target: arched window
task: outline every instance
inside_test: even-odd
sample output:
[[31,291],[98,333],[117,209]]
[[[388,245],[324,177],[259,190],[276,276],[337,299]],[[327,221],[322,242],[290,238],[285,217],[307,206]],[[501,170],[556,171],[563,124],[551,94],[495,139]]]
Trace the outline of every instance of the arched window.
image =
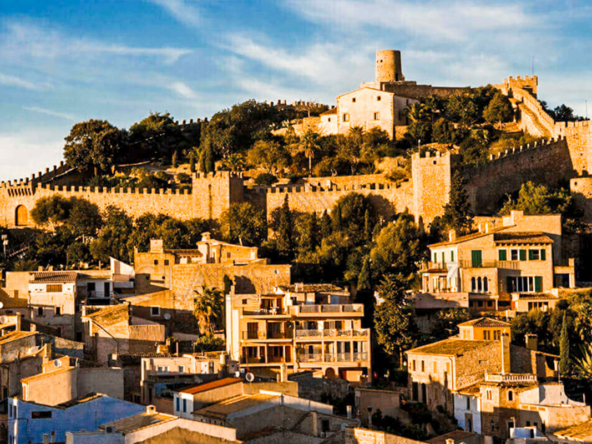
[[483,279],[483,290],[484,292],[488,292],[488,279],[489,278],[485,277]]
[[472,277],[471,280],[471,289],[473,292],[476,291],[476,281],[475,277]]
[[508,401],[513,401],[514,399],[514,392],[511,390],[509,390],[508,393]]
[[477,280],[477,287],[479,292],[483,291],[482,290],[482,279],[480,276]]
[[17,226],[25,226],[29,225],[29,217],[27,208],[23,205],[19,205],[16,209],[15,214],[15,221]]

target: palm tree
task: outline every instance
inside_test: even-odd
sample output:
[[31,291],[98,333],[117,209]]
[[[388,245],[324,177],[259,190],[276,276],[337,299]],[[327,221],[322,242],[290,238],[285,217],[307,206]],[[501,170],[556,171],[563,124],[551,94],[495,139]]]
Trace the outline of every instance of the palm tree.
[[225,168],[233,172],[238,172],[243,170],[245,165],[244,156],[239,153],[231,153],[224,161]]
[[588,379],[592,379],[592,347],[588,345],[587,347],[582,346],[580,349],[580,352],[582,356],[581,358],[577,359],[575,365],[577,373],[583,378]]
[[405,111],[406,115],[411,122],[416,123],[424,121],[426,117],[427,112],[425,105],[420,103],[412,103],[407,106]]
[[309,174],[312,175],[312,158],[317,154],[321,147],[318,141],[319,138],[317,133],[311,130],[307,130],[300,138],[299,147],[300,151],[304,152],[305,156],[309,159]]
[[199,330],[201,334],[212,334],[216,327],[220,324],[223,319],[224,313],[224,298],[221,291],[215,288],[211,288],[204,286],[201,293],[195,291],[196,295],[194,309],[194,314],[198,322]]

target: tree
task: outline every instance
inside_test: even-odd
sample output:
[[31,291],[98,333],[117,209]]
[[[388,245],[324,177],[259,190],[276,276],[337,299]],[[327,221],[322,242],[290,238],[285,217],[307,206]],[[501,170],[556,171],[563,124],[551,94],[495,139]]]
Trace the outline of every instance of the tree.
[[177,168],[178,164],[178,156],[177,151],[174,151],[172,156],[171,163],[171,164],[173,168]]
[[196,172],[196,168],[195,153],[196,152],[192,151],[189,158],[190,166],[190,171],[191,173],[195,173]]
[[266,238],[267,225],[264,211],[257,208],[247,202],[242,203],[232,203],[229,208],[223,212],[220,218],[220,228],[222,236],[229,242],[240,243],[246,245],[258,245]]
[[278,220],[277,233],[277,250],[286,255],[290,256],[294,249],[294,234],[293,217],[289,207],[288,196],[286,195],[283,203],[280,209]]
[[560,346],[560,353],[559,370],[562,375],[568,374],[570,366],[570,347],[568,327],[567,317],[567,313],[564,313],[562,327],[561,331]]
[[64,156],[68,164],[80,171],[86,171],[94,168],[96,176],[99,171],[108,172],[118,159],[118,155],[123,150],[125,143],[125,134],[105,120],[92,120],[75,124],[72,128],[69,135],[65,139],[66,143],[64,147]]
[[205,286],[200,293],[195,291],[196,295],[194,309],[194,314],[197,320],[200,333],[212,335],[216,328],[222,325],[224,316],[224,297],[221,291],[217,289]]
[[301,254],[314,251],[316,247],[320,244],[320,231],[318,219],[316,213],[314,212],[311,214],[301,214],[296,220],[295,233],[296,231],[296,240],[298,252]]
[[456,142],[457,136],[456,131],[453,124],[444,118],[439,118],[434,124],[432,130],[432,135],[433,141],[437,143],[448,144],[452,144]]
[[324,211],[321,217],[320,228],[320,233],[321,239],[327,238],[331,235],[332,231],[332,222],[331,218],[327,212],[328,211]]
[[378,295],[385,301],[376,308],[375,317],[375,325],[377,336],[377,341],[384,349],[388,353],[395,356],[398,360],[399,368],[402,368],[403,358],[404,351],[410,348],[414,345],[414,339],[417,329],[414,323],[412,314],[410,308],[406,305],[405,298],[405,287],[401,277],[387,274],[377,289]]
[[576,359],[575,363],[575,367],[577,372],[580,377],[585,379],[592,380],[592,346],[588,345],[584,346],[581,346],[580,351],[581,358]]
[[483,116],[488,123],[499,124],[512,120],[514,114],[511,103],[507,97],[500,92],[497,92],[484,111]]
[[320,150],[319,139],[319,135],[315,132],[309,129],[301,136],[299,144],[299,148],[309,160],[309,174],[312,174],[312,160],[317,154]]
[[54,195],[50,197],[43,197],[38,199],[34,207],[31,211],[31,217],[36,224],[42,226],[46,225],[53,229],[62,224],[65,223],[69,216],[72,205],[69,199],[67,199],[60,195]]
[[358,291],[371,290],[371,272],[370,259],[369,257],[365,257],[361,271],[359,275],[357,283],[357,287]]
[[254,168],[262,167],[269,173],[276,174],[278,170],[282,169],[288,165],[290,158],[289,154],[285,148],[275,141],[257,141],[252,148],[248,151],[247,156],[248,161]]
[[128,242],[133,230],[133,220],[123,211],[114,207],[107,208],[107,217],[104,225],[100,231],[97,238],[91,243],[90,248],[91,255],[96,259],[104,263],[108,262],[110,257],[129,262],[132,258],[131,250],[128,246]]
[[76,237],[83,236],[95,236],[102,226],[103,222],[98,206],[85,199],[73,198],[70,199],[71,207],[66,223]]
[[376,243],[369,254],[371,258],[375,272],[379,275],[388,272],[392,272],[397,273],[406,278],[410,278],[418,269],[417,265],[424,256],[425,246],[418,228],[410,216],[401,215],[397,220],[385,226],[376,239]]
[[144,158],[155,156],[162,159],[170,159],[174,151],[180,148],[184,140],[179,125],[175,122],[170,113],[161,114],[157,112],[152,114],[130,127],[130,141],[134,149],[139,152],[139,157]]
[[453,122],[458,122],[463,127],[468,128],[474,125],[479,119],[481,114],[479,108],[474,99],[470,90],[467,90],[453,95],[448,101],[446,107],[446,111]]
[[224,168],[233,172],[238,172],[242,171],[245,167],[245,161],[243,155],[239,153],[231,153],[224,161]]
[[454,229],[458,234],[467,234],[471,229],[473,222],[473,215],[470,204],[468,194],[465,189],[466,181],[458,170],[453,176],[449,196],[449,200],[444,209],[443,221],[450,229]]
[[347,136],[340,140],[338,147],[338,155],[350,164],[351,174],[355,174],[359,163],[360,163],[363,144],[364,142],[364,132],[363,128],[359,126],[351,127]]
[[353,245],[358,245],[364,241],[365,235],[363,228],[366,223],[366,212],[368,212],[369,224],[373,226],[375,221],[375,215],[374,208],[367,197],[358,193],[353,192],[341,197],[334,205],[332,211],[333,227],[333,231],[343,231]]

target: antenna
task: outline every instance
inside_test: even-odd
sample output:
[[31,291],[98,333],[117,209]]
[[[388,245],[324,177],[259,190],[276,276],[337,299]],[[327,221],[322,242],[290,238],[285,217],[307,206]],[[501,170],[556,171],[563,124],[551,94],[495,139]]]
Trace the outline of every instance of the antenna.
[[586,120],[588,120],[588,109],[587,98],[585,101],[585,112]]
[[535,58],[534,55],[533,57],[532,55],[532,76],[534,76]]

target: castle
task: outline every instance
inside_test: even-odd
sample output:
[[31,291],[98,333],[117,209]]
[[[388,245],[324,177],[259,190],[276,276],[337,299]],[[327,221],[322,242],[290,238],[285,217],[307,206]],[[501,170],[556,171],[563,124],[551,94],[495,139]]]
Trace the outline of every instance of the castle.
[[[223,171],[207,174],[197,173],[192,176],[192,190],[109,189],[98,187],[81,187],[76,185],[76,172],[63,164],[25,179],[0,183],[0,225],[11,228],[33,226],[29,214],[39,198],[55,195],[84,198],[98,205],[101,210],[113,205],[136,217],[147,212],[162,213],[185,220],[193,218],[216,219],[233,203],[250,202],[266,211],[267,217],[287,199],[291,209],[301,212],[320,212],[330,209],[339,198],[351,192],[367,195],[384,217],[407,210],[427,224],[442,213],[448,198],[453,173],[459,169],[467,179],[467,188],[475,214],[482,214],[494,211],[505,194],[518,190],[527,180],[545,184],[570,183],[570,189],[588,221],[592,221],[592,178],[588,174],[592,160],[592,132],[590,122],[556,122],[546,113],[537,99],[538,77],[509,78],[495,87],[509,97],[517,112],[520,129],[547,140],[542,143],[516,148],[490,158],[486,164],[476,167],[461,167],[456,156],[449,153],[433,156],[415,154],[412,159],[412,180],[395,183],[382,174],[371,175],[307,178],[303,184],[274,186],[246,186],[242,175]],[[321,122],[341,133],[351,126],[361,124],[367,129],[378,125],[392,136],[403,122],[400,113],[409,101],[417,101],[431,95],[449,96],[463,89],[422,85],[406,80],[402,72],[400,51],[377,51],[375,82],[362,84],[361,88],[337,98],[337,107],[321,116]],[[376,111],[369,104],[385,107]],[[348,114],[347,122],[343,121],[343,114]],[[335,122],[326,120],[335,115]]]

